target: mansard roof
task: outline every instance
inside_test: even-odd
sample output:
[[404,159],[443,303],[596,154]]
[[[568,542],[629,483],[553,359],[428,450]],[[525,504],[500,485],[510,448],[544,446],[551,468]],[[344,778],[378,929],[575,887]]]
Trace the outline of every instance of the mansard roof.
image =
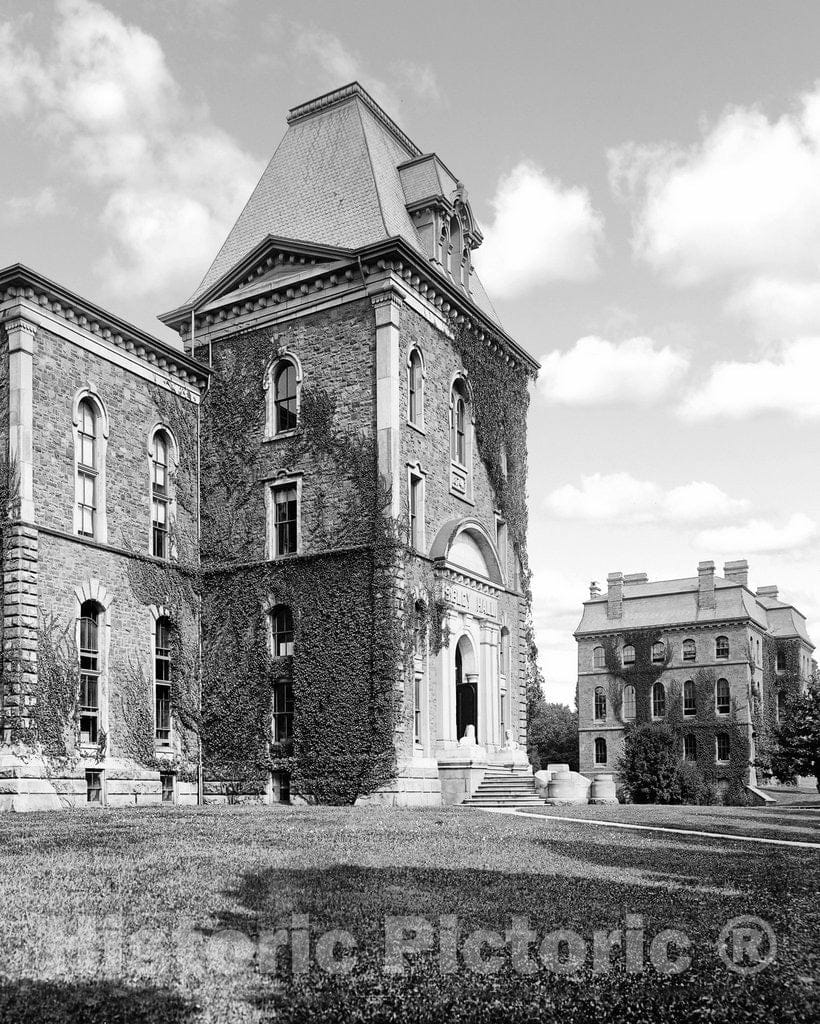
[[[428,249],[414,223],[413,213],[422,201],[435,202],[452,211],[458,206],[465,211],[475,247],[482,237],[469,209],[463,187],[435,154],[424,154],[356,81],[290,110],[287,129],[271,160],[219,252],[186,306],[199,305],[200,300],[269,235],[353,251],[392,238],[401,238],[425,259],[429,259]],[[499,320],[475,272],[471,274],[469,299],[497,324]]]

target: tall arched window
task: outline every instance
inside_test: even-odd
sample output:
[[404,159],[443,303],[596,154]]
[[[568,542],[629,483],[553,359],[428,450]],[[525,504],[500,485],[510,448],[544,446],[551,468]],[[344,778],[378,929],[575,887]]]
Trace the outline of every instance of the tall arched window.
[[593,667],[596,669],[600,669],[605,668],[605,652],[603,646],[596,646],[593,650]]
[[275,373],[274,380],[274,407],[275,433],[279,434],[295,429],[297,422],[297,377],[296,368],[290,360],[282,360]]
[[624,720],[634,720],[636,717],[636,690],[633,685],[629,684],[623,688],[623,703],[622,716]]
[[776,704],[776,718],[777,722],[781,721],[785,713],[786,705],[786,693],[782,690],[777,693]]
[[155,684],[155,738],[158,744],[166,745],[170,743],[171,732],[171,623],[167,617],[162,616],[157,619],[155,630],[154,674]]
[[454,422],[453,431],[453,459],[462,466],[466,465],[466,423],[467,409],[466,402],[463,396],[457,393],[454,400],[453,418]]
[[716,659],[725,660],[729,658],[729,641],[727,637],[723,636],[716,637],[715,646],[715,653]]
[[697,761],[697,743],[695,735],[691,734],[686,734],[684,737],[684,759],[687,761]]
[[715,694],[716,710],[718,714],[725,715],[729,714],[731,707],[729,682],[724,678],[717,679]]
[[606,695],[603,687],[595,687],[594,696],[594,718],[598,720],[606,719]]
[[683,690],[683,713],[687,716],[691,716],[696,714],[696,694],[695,685],[692,680],[685,680]]
[[666,649],[665,644],[661,640],[652,644],[652,663],[663,663],[666,656]]
[[631,645],[624,645],[622,653],[622,661],[623,665],[634,665],[636,658],[635,647]]
[[683,661],[696,661],[696,645],[694,639],[684,639],[682,647]]
[[79,634],[79,650],[80,684],[79,711],[80,739],[82,745],[93,745],[98,742],[100,725],[102,660],[101,649],[101,632],[103,609],[96,601],[90,600],[83,602],[80,611]]
[[666,692],[663,684],[659,681],[653,685],[652,692],[652,714],[653,718],[661,718],[665,717],[666,711]]
[[716,758],[718,762],[728,762],[730,758],[731,747],[729,734],[725,732],[720,732],[716,734]]
[[98,434],[99,420],[96,408],[90,398],[84,398],[79,404],[77,430],[77,479],[78,533],[82,536],[92,537],[96,536],[99,463],[99,454]]
[[594,748],[594,761],[596,765],[603,765],[607,763],[607,747],[606,740],[600,737],[595,739]]
[[423,427],[424,417],[424,378],[422,357],[420,352],[417,348],[413,348],[410,353],[408,361],[408,421],[418,427]]
[[170,444],[168,434],[161,429],[154,434],[151,459],[151,501],[152,513],[151,536],[151,552],[156,557],[166,559],[170,556],[170,503],[169,468]]

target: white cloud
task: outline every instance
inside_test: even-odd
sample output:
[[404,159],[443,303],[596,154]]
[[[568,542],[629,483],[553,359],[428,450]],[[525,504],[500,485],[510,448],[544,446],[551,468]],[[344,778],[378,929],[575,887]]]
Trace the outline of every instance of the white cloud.
[[637,254],[666,275],[674,284],[689,286],[726,275],[787,274],[815,275],[820,255],[820,89],[803,97],[796,110],[772,122],[759,109],[738,107],[729,109],[695,146],[685,150],[672,144],[647,147],[630,144],[610,153],[611,178],[616,188],[631,194],[640,204],[635,226],[634,244]]
[[[148,292],[178,281],[190,284],[204,271],[203,256],[214,253],[258,177],[262,165],[243,151],[229,135],[211,122],[207,109],[185,102],[156,39],[89,0],[61,0],[56,6],[53,47],[40,55],[28,49],[24,99],[13,109],[18,115],[30,108],[42,134],[75,176],[100,188],[100,218],[113,242],[97,266],[115,289]],[[0,47],[0,81],[12,71],[7,47]],[[7,35],[12,51],[16,41]]]
[[684,419],[699,420],[722,418],[736,419],[763,413],[787,413],[801,419],[812,419],[820,416],[820,337],[801,339],[782,347],[777,357],[750,362],[722,362],[712,367],[706,381],[691,390],[678,410]]
[[438,81],[434,71],[430,65],[422,64],[408,60],[398,60],[391,65],[391,70],[401,91],[410,91],[419,99],[429,103],[437,104],[441,102],[441,93]]
[[580,487],[569,484],[557,488],[546,498],[546,508],[556,518],[627,524],[646,524],[653,523],[682,524],[724,520],[742,513],[748,506],[748,501],[732,498],[715,485],[704,481],[695,481],[666,490],[655,482],[640,480],[627,473],[583,475]]
[[57,196],[55,190],[50,187],[44,187],[36,192],[28,195],[7,197],[3,205],[3,211],[6,219],[15,221],[24,219],[46,217],[57,209]]
[[502,297],[514,296],[545,283],[556,281],[585,281],[595,276],[598,270],[598,252],[603,240],[603,218],[593,207],[588,193],[584,188],[566,187],[531,163],[524,161],[499,181],[492,204],[494,219],[485,232],[485,241],[476,254],[477,266],[491,291]]
[[668,347],[656,348],[653,339],[638,337],[615,343],[596,336],[588,336],[578,340],[571,350],[551,352],[544,357],[537,385],[548,401],[571,405],[621,404],[649,404],[659,401],[680,384],[689,367],[688,356]]
[[809,332],[820,332],[820,280],[793,280],[764,276],[755,278],[747,284],[739,286],[727,300],[726,309],[729,314],[747,322],[756,327],[763,337],[797,336]]
[[776,524],[764,520],[754,519],[742,525],[721,527],[701,531],[695,538],[695,544],[703,549],[728,554],[766,552],[787,552],[804,548],[816,539],[818,532],[817,524],[804,513],[794,513],[784,523]]

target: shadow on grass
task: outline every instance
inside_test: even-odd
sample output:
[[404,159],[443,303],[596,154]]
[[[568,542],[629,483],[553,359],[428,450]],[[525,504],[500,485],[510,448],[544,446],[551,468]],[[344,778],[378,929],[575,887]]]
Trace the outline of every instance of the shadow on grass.
[[175,993],[149,986],[134,987],[105,980],[74,983],[69,982],[28,980],[12,981],[0,979],[0,1021],[16,1024],[117,1024],[185,1024],[194,1020],[195,1007]]
[[[338,1021],[560,1021],[564,1024],[591,1021],[701,1021],[704,1005],[709,1007],[709,1021],[806,1020],[812,992],[799,978],[810,971],[803,942],[783,943],[777,966],[748,978],[726,969],[715,948],[722,925],[739,914],[754,913],[772,922],[779,936],[785,925],[775,908],[784,893],[714,892],[709,895],[678,884],[682,873],[665,871],[659,858],[651,870],[675,880],[675,891],[618,881],[618,867],[636,851],[611,852],[564,844],[567,852],[589,863],[607,863],[613,870],[607,879],[548,874],[458,868],[372,867],[350,864],[300,869],[273,869],[245,875],[230,896],[233,907],[220,914],[218,928],[233,929],[255,937],[289,926],[292,914],[309,915],[312,958],[309,973],[291,977],[287,945],[272,962],[261,955],[244,980],[244,998],[279,1023],[309,1020]],[[483,950],[482,957],[497,958],[496,970],[468,970],[463,962],[464,939],[482,927],[503,936],[513,917],[526,918],[534,932],[531,973],[514,970],[508,947]],[[416,960],[412,969],[398,975],[385,973],[385,916],[421,916],[432,925],[432,948]],[[594,931],[624,930],[626,914],[641,915],[645,932],[645,966],[639,973],[629,970],[618,950],[602,972],[591,969]],[[570,977],[538,962],[540,943],[556,929],[573,929],[586,944],[586,958]],[[651,940],[667,927],[682,930],[690,941],[691,966],[678,975],[658,972],[650,961]],[[330,929],[345,929],[354,939],[352,971],[341,976],[316,963],[317,940]],[[436,956],[440,915],[456,915],[461,958],[452,972],[442,973]],[[674,860],[690,877],[699,867],[690,848]],[[744,873],[742,858],[734,858],[735,877]]]

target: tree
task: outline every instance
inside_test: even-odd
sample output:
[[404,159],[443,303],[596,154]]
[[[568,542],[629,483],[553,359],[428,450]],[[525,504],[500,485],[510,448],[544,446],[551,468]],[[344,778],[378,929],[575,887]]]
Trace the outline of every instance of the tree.
[[775,732],[777,746],[772,752],[771,758],[772,772],[782,784],[795,784],[798,776],[813,776],[820,792],[820,684],[814,679],[808,690],[792,697],[788,702],[783,720]]
[[536,770],[550,763],[568,763],[571,770],[578,771],[578,716],[567,705],[559,703],[547,703],[542,694],[540,701],[536,698],[530,705],[529,734],[529,753],[531,762]]
[[680,761],[677,740],[671,728],[662,722],[641,723],[628,728],[625,734],[623,753],[617,762],[617,770],[623,785],[634,803],[669,803],[680,798],[677,792],[676,777]]

